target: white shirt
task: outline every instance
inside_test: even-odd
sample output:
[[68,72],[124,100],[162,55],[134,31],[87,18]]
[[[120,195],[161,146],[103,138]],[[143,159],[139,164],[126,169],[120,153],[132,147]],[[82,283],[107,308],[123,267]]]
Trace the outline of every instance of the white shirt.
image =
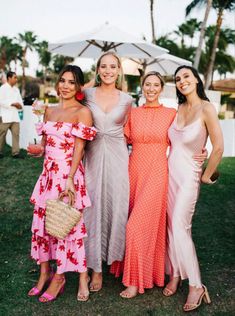
[[23,101],[18,88],[14,86],[13,87],[7,82],[1,86],[0,89],[0,115],[2,118],[2,122],[5,123],[18,122],[20,121],[17,108],[13,106],[10,105],[13,103],[20,103],[22,106],[22,111],[23,109]]

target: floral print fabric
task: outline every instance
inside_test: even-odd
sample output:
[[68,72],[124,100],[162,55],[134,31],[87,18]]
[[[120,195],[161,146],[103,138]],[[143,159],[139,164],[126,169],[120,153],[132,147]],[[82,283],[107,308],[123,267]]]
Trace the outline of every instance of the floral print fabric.
[[[83,238],[87,236],[85,225],[83,219],[75,226],[64,240],[60,240],[48,235],[45,229],[45,208],[47,199],[56,199],[60,193],[64,190],[70,169],[73,155],[75,139],[77,137],[87,140],[93,140],[96,134],[96,130],[92,127],[88,127],[81,123],[76,124],[61,122],[56,122],[49,121],[36,124],[37,134],[46,136],[45,157],[43,165],[43,170],[36,184],[30,200],[34,205],[34,210],[32,228],[32,241],[31,254],[32,258],[36,260],[38,264],[51,260],[56,260],[57,264],[57,273],[63,273],[67,271],[73,271],[82,272],[86,271],[86,262]],[[81,211],[85,208],[91,205],[89,197],[86,188],[84,177],[84,169],[81,161],[75,174],[74,179],[76,194],[74,207]]]

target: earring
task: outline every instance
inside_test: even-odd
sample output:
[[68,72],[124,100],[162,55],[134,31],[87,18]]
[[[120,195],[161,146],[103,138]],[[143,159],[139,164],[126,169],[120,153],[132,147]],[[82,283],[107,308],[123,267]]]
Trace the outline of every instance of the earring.
[[101,83],[100,75],[97,73],[95,79],[95,83],[98,85],[102,84]]

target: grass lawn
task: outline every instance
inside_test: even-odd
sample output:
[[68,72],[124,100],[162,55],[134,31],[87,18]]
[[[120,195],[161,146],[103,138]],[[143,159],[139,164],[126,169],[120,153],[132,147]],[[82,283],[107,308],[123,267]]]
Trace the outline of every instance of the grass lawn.
[[[10,158],[10,149],[6,146],[5,151],[6,157],[0,160],[0,247],[1,251],[0,262],[0,315],[39,315],[52,316],[59,315],[63,316],[114,315],[131,315],[165,316],[184,315],[181,309],[187,294],[187,284],[186,280],[177,294],[170,298],[163,297],[161,288],[151,289],[131,300],[124,300],[119,297],[119,293],[123,288],[120,279],[116,279],[108,273],[108,269],[104,266],[104,286],[101,292],[92,294],[88,303],[76,302],[77,282],[77,275],[73,273],[67,273],[67,282],[64,294],[55,301],[47,304],[40,304],[36,298],[27,298],[27,292],[37,280],[38,274],[38,269],[35,263],[29,258],[31,234],[30,230],[32,217],[32,207],[29,202],[29,198],[42,166],[42,159],[35,159],[27,157],[23,160],[18,160]],[[218,183],[212,186],[202,186],[201,192],[193,225],[193,233],[201,268],[202,277],[209,290],[213,304],[209,306],[203,304],[199,310],[191,313],[191,315],[197,315],[230,316],[235,315],[234,292],[234,285],[232,279],[234,275],[234,234],[235,184],[235,158],[224,158],[220,167],[221,176]]]

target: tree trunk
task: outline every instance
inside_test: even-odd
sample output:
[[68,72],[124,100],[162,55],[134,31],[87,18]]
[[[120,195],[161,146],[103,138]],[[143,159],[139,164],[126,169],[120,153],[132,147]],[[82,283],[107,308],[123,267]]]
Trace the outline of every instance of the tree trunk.
[[212,76],[214,65],[216,54],[216,52],[219,40],[222,21],[223,9],[220,9],[218,13],[217,23],[216,26],[216,30],[213,45],[209,62],[208,67],[206,72],[205,89],[208,89],[211,84]]
[[202,21],[201,27],[199,41],[196,52],[194,63],[194,66],[197,70],[199,65],[201,55],[203,42],[204,40],[204,36],[206,28],[206,26],[209,14],[212,4],[212,0],[207,0],[207,5],[203,22]]
[[26,54],[27,50],[25,49],[24,49],[22,57],[22,80],[21,93],[23,98],[25,97],[25,93],[26,79],[25,74],[26,58]]
[[156,39],[155,32],[154,19],[153,12],[154,0],[150,0],[150,7],[151,21],[152,37],[152,43],[155,43]]
[[7,63],[6,52],[4,48],[1,53],[0,64],[0,70],[5,71],[5,68]]

